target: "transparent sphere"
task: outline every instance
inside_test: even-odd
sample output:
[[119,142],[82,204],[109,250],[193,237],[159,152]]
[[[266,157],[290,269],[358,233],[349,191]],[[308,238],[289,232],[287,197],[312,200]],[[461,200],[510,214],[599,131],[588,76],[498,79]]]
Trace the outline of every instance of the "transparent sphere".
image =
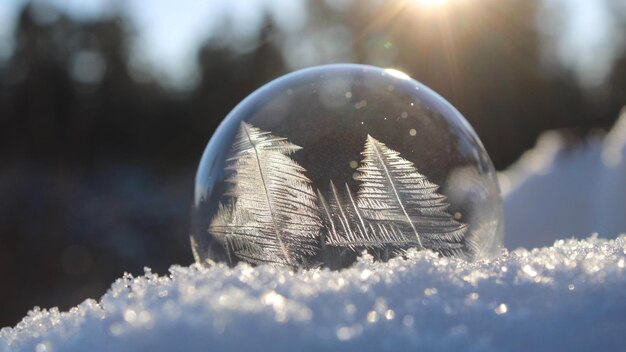
[[243,100],[223,121],[211,139],[202,157],[196,177],[192,222],[191,244],[196,260],[203,263],[218,261],[233,265],[241,261],[253,264],[276,264],[298,267],[324,266],[335,268],[349,266],[364,250],[380,260],[403,255],[410,248],[429,249],[446,256],[460,256],[471,259],[497,254],[503,240],[501,200],[493,164],[471,126],[454,107],[433,91],[399,71],[361,65],[343,64],[322,66],[301,70],[281,77],[265,85]]

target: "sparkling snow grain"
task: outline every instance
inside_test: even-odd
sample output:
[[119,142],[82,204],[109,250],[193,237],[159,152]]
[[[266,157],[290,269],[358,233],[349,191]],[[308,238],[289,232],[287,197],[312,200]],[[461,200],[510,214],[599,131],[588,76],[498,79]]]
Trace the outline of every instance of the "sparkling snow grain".
[[377,263],[366,257],[350,268],[342,271],[312,270],[295,273],[283,268],[239,266],[232,268],[220,265],[209,268],[172,266],[169,276],[161,277],[147,270],[144,276],[133,278],[129,274],[117,280],[99,302],[88,300],[67,312],[34,308],[15,328],[5,328],[0,331],[0,351],[161,351],[184,350],[200,351],[253,350],[281,351],[292,350],[439,350],[509,351],[564,350],[621,350],[626,343],[626,234],[616,239],[559,240],[551,247],[531,250],[516,250],[497,259],[469,263],[455,258],[442,258],[430,252],[410,252],[408,259],[394,259],[387,263]]

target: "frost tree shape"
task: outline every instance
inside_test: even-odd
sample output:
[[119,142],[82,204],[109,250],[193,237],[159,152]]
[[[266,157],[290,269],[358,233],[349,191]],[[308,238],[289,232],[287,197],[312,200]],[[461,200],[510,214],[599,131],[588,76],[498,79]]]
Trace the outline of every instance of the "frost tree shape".
[[446,201],[446,197],[437,192],[439,186],[431,182],[423,175],[418,172],[413,163],[401,157],[400,153],[389,148],[383,143],[368,135],[363,156],[362,165],[357,169],[360,173],[356,179],[363,182],[358,192],[357,207],[362,211],[364,219],[375,223],[392,224],[398,226],[401,232],[413,240],[420,247],[424,247],[444,252],[461,250],[464,246],[463,239],[468,226],[458,222],[446,211],[449,205]]
[[311,182],[304,174],[306,170],[288,156],[302,148],[289,142],[284,138],[276,137],[242,121],[225,168],[234,172],[226,181],[230,186],[225,196],[231,197],[231,201],[225,205],[220,203],[218,210],[210,223],[208,231],[223,244],[232,261],[232,255],[243,261],[257,264],[268,263],[284,264],[295,267],[299,265],[305,257],[314,255],[317,251],[319,234],[322,224],[315,194],[312,189]]
[[362,214],[362,210],[358,208],[356,198],[352,193],[348,185],[345,183],[345,193],[340,192],[331,180],[330,187],[330,200],[328,203],[319,190],[318,194],[325,218],[325,225],[327,229],[327,237],[324,242],[331,245],[341,247],[346,247],[354,251],[360,250],[364,248],[374,248],[399,247],[410,245],[413,242],[401,233],[398,227],[394,224],[374,223],[364,218]]
[[437,192],[439,187],[417,171],[412,162],[400,157],[400,153],[389,148],[383,143],[368,135],[361,164],[357,170],[359,174],[355,179],[362,181],[355,200],[346,184],[346,196],[339,195],[335,187],[331,185],[332,196],[329,204],[320,196],[320,201],[325,209],[326,223],[330,226],[327,242],[332,245],[354,249],[363,248],[384,248],[390,246],[402,249],[408,247],[428,248],[446,255],[463,254],[467,248],[464,242],[467,225],[458,222],[446,211],[449,206],[445,197]]
[[271,263],[288,265],[294,267],[304,264],[318,252],[320,244],[357,252],[363,249],[381,249],[383,257],[414,247],[431,249],[446,255],[462,254],[471,251],[472,245],[465,237],[468,226],[457,221],[447,211],[446,197],[437,192],[439,187],[417,171],[413,163],[371,136],[367,138],[357,180],[362,182],[356,196],[346,184],[339,188],[330,180],[329,202],[319,190],[314,194],[310,180],[303,174],[307,171],[289,156],[302,148],[242,121],[225,168],[232,173],[226,180],[229,185],[226,193],[227,201],[220,204],[207,230],[223,245],[231,263],[240,260],[256,264]]

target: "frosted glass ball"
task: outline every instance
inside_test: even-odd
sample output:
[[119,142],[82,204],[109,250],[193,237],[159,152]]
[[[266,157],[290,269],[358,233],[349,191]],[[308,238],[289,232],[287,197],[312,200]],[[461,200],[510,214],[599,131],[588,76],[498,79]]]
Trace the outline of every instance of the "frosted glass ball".
[[428,249],[446,256],[461,256],[469,260],[497,254],[503,240],[501,200],[493,164],[471,126],[453,106],[433,91],[399,71],[355,64],[341,64],[314,67],[285,75],[265,85],[246,98],[228,114],[210,140],[203,154],[196,177],[192,220],[191,243],[196,262],[205,263],[214,262],[287,265],[295,268],[322,266],[337,268],[348,266],[365,251],[380,261],[403,255],[410,249]]

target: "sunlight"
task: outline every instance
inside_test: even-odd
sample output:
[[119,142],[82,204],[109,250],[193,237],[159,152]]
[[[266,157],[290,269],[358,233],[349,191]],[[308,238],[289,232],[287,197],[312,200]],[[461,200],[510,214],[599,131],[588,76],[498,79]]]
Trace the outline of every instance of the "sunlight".
[[384,68],[384,73],[386,73],[394,77],[404,80],[409,80],[410,78],[410,76],[403,72],[395,69],[390,68],[386,68],[385,70]]
[[446,0],[414,0],[420,4],[429,6],[440,5],[444,4],[448,1]]

